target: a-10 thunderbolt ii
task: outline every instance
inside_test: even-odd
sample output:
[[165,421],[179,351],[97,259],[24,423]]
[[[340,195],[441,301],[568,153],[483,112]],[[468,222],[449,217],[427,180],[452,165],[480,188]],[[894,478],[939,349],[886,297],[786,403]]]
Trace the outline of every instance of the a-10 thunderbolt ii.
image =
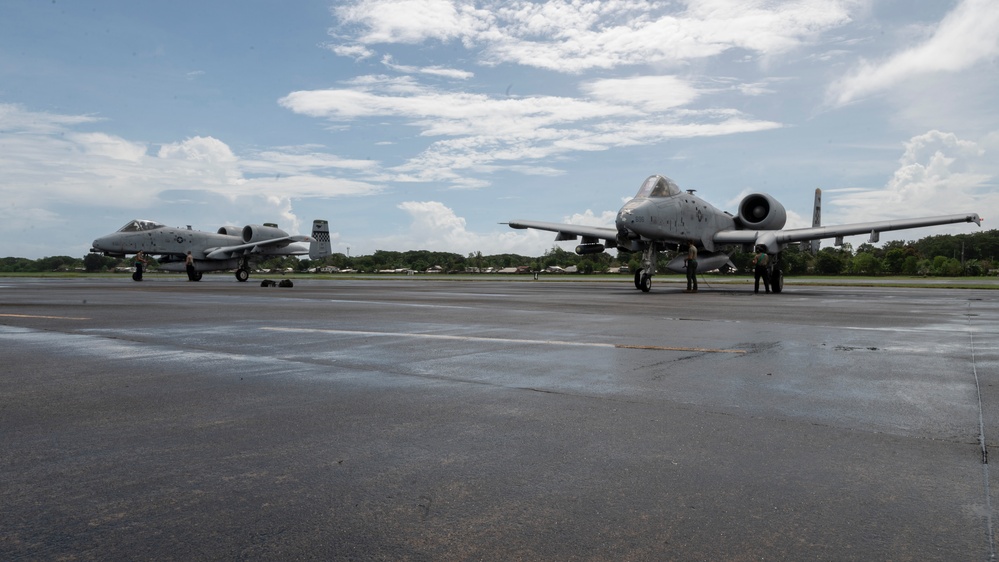
[[[682,191],[669,177],[654,175],[646,179],[636,195],[618,211],[615,228],[586,226],[526,220],[508,221],[510,227],[520,229],[529,228],[557,232],[556,241],[583,239],[576,249],[577,255],[600,253],[607,249],[618,249],[631,252],[642,252],[642,266],[634,275],[635,287],[645,292],[650,291],[652,277],[657,271],[657,256],[660,251],[673,250],[692,242],[698,248],[697,273],[708,271],[730,264],[729,256],[718,248],[729,245],[741,245],[748,251],[762,246],[770,257],[772,290],[776,293],[783,291],[781,252],[790,244],[835,237],[840,245],[844,236],[869,234],[871,244],[878,241],[880,232],[966,222],[982,223],[979,214],[972,213],[827,226],[819,226],[820,193],[816,190],[815,211],[812,228],[785,229],[786,211],[780,203],[766,193],[753,193],[744,197],[738,206],[738,214],[734,216],[718,209],[693,194],[695,190]],[[677,272],[684,272],[684,255],[679,255],[667,264],[667,269]]]
[[[247,225],[243,227],[223,226],[215,233],[183,228],[168,227],[158,222],[147,220],[132,220],[117,231],[94,240],[91,251],[113,257],[121,257],[141,251],[146,254],[158,256],[159,269],[170,271],[186,271],[186,255],[191,252],[194,262],[194,273],[192,280],[200,280],[203,272],[234,269],[237,281],[245,282],[249,276],[251,260],[280,256],[308,254],[311,259],[319,259],[332,254],[328,220],[313,220],[312,236],[290,235],[275,224]],[[299,244],[308,242],[308,247]]]

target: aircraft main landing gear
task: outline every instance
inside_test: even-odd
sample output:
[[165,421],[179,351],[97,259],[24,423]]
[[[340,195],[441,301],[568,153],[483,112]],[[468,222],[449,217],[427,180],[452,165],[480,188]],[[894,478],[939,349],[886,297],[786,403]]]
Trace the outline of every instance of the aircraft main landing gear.
[[651,275],[646,274],[644,269],[640,269],[636,272],[634,280],[635,287],[643,292],[649,292],[651,289],[652,280]]
[[770,288],[772,293],[779,294],[782,292],[784,283],[783,275],[781,267],[781,252],[777,252],[774,256],[771,266],[770,275]]
[[782,271],[778,268],[774,268],[771,274],[770,284],[771,286],[771,291],[776,294],[782,293],[783,287],[783,276]]
[[249,262],[248,258],[244,256],[240,261],[240,265],[235,274],[237,281],[242,282],[246,282],[249,277]]

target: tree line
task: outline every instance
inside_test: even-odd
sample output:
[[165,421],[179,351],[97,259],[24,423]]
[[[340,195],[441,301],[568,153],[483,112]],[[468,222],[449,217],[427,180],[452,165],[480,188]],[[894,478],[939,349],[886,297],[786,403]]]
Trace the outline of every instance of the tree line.
[[[866,243],[854,249],[848,244],[838,247],[824,247],[815,255],[796,245],[789,246],[782,255],[784,274],[789,275],[852,275],[967,276],[994,275],[999,267],[999,229],[967,234],[930,236],[916,241],[887,241],[879,247]],[[542,271],[553,266],[564,268],[575,266],[580,273],[602,273],[616,267],[624,267],[633,272],[641,267],[641,254],[625,252],[579,255],[555,245],[540,256],[526,256],[514,254],[483,255],[480,251],[462,255],[457,253],[416,250],[402,252],[379,250],[370,255],[350,256],[338,253],[319,260],[301,259],[294,256],[277,257],[257,262],[257,268],[306,272],[325,267],[368,273],[391,270],[427,271],[435,267],[443,273],[481,272],[516,267],[531,271]],[[34,260],[12,257],[0,258],[0,272],[17,273],[68,271],[103,272],[132,266],[131,259],[112,258],[88,253],[85,257],[54,256]],[[752,254],[738,247],[730,256],[738,272],[750,272]],[[679,248],[660,255],[660,263],[664,264],[679,252]],[[155,259],[149,264],[155,268]]]

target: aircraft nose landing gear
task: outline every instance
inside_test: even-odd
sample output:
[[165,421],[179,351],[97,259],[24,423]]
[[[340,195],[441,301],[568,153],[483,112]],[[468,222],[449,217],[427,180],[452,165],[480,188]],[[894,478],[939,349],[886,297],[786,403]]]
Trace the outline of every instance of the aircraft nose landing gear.
[[643,292],[650,292],[652,284],[652,277],[656,271],[657,254],[658,250],[656,243],[651,242],[644,248],[642,262],[643,266],[636,271],[634,279],[635,287]]

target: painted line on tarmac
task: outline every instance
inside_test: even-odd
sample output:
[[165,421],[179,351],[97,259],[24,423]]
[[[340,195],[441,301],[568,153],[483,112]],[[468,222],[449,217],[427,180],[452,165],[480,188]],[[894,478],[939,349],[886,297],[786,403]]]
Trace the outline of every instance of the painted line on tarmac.
[[580,342],[553,340],[537,340],[502,338],[493,338],[437,334],[402,333],[398,332],[381,332],[326,329],[274,327],[262,327],[262,330],[286,332],[335,334],[380,337],[396,337],[475,342],[565,346],[666,351],[713,353],[746,354],[746,350],[728,349],[714,349],[708,348],[618,344],[595,342]]
[[88,320],[91,318],[81,317],[50,316],[42,315],[11,314],[5,313],[0,313],[0,317],[20,318],[43,319],[52,319],[75,320]]
[[[370,305],[378,305],[398,307],[433,308],[462,309],[474,309],[477,307],[454,305],[450,305],[430,303],[413,303],[386,301],[360,300],[340,299],[330,299],[325,302]],[[456,293],[451,293],[452,298]]]
[[613,344],[613,347],[623,349],[637,349],[692,352],[715,353],[744,354],[748,351],[735,349],[722,349],[706,348],[684,347],[654,346],[637,345],[617,344]]

